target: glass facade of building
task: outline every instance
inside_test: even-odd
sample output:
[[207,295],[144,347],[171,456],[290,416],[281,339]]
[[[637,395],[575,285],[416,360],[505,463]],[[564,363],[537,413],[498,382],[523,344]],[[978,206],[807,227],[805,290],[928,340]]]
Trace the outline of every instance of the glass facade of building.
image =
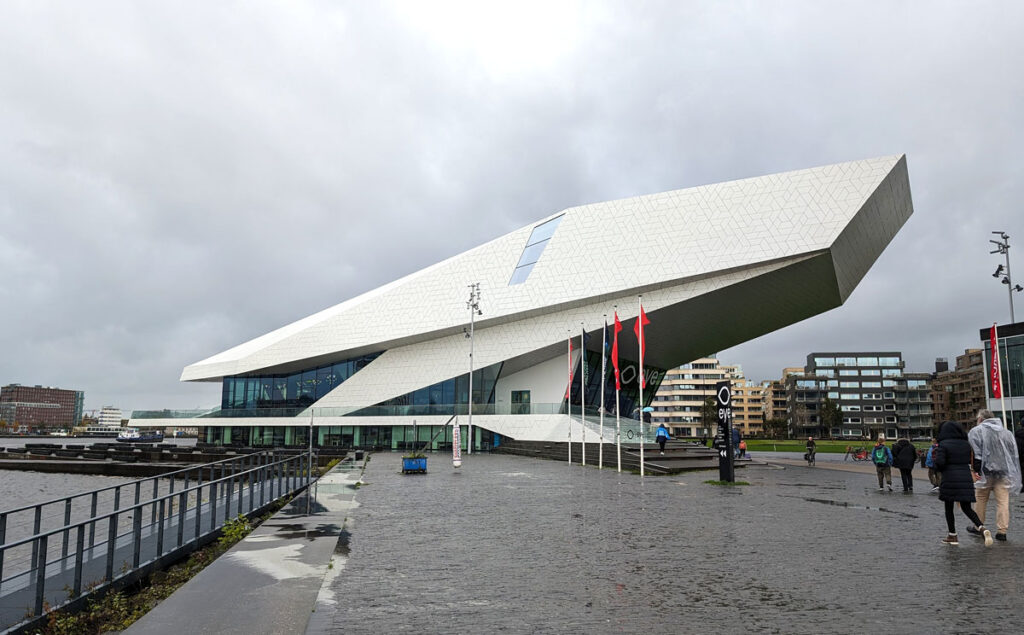
[[[353,413],[353,416],[374,416],[383,414],[388,416],[427,415],[466,414],[469,401],[469,374],[465,373],[457,377],[446,380],[388,400]],[[473,371],[473,398],[474,414],[492,414],[495,401],[495,387],[503,365],[499,363]]]
[[[638,418],[638,405],[640,388],[638,363],[620,358],[620,378],[619,411],[622,417]],[[585,408],[596,411],[601,405],[601,364],[602,356],[600,352],[587,350],[585,357],[587,366],[584,384]],[[644,406],[649,405],[653,400],[666,374],[665,369],[645,365],[644,374],[647,378],[647,384],[644,390]],[[606,413],[615,413],[615,382],[614,369],[609,359],[606,364],[604,402]],[[578,414],[581,401],[581,381],[580,374],[581,363],[577,362],[573,375],[571,395],[574,412]],[[560,413],[567,413],[567,404],[564,399]]]
[[223,378],[221,411],[208,416],[294,416],[317,401],[375,359],[381,353],[375,353],[286,374],[231,377]]
[[[396,425],[392,426],[315,426],[314,431],[314,447],[336,447],[349,449],[450,451],[452,447],[452,426],[432,425]],[[309,426],[236,426],[232,427],[205,427],[199,437],[202,442],[228,446],[306,448],[309,442]],[[500,444],[500,436],[474,425],[474,449],[486,451]],[[461,425],[461,448],[467,451],[469,436],[468,425]]]

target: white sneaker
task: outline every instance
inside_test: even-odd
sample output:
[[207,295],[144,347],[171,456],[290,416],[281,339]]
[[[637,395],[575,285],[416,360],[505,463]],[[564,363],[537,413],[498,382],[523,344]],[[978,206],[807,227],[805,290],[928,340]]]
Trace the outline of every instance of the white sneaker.
[[887,487],[888,491],[893,491],[892,485],[890,484],[888,484]]
[[991,546],[993,543],[993,539],[990,530],[984,529],[982,533],[983,534],[985,546]]

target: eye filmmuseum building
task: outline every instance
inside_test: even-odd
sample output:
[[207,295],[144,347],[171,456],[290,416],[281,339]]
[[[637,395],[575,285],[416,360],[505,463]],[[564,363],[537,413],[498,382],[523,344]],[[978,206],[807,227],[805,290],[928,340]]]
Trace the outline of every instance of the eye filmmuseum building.
[[[131,426],[199,426],[202,441],[227,444],[304,445],[312,428],[316,445],[402,449],[426,445],[437,450],[451,446],[453,421],[462,427],[462,443],[485,451],[506,439],[544,441],[597,440],[600,405],[605,405],[605,441],[614,443],[615,385],[609,362],[602,393],[602,329],[616,310],[623,325],[618,342],[622,384],[618,408],[625,428],[639,408],[651,402],[666,370],[842,305],[913,211],[905,156],[900,154],[564,209],[478,247],[185,367],[180,380],[216,382],[223,388],[220,407],[208,412],[135,411]],[[645,330],[643,405],[639,401],[638,345],[633,331],[640,296],[650,323]],[[479,282],[479,300],[470,340],[469,286]],[[466,433],[472,385],[472,436]],[[570,365],[574,382],[567,392]]]

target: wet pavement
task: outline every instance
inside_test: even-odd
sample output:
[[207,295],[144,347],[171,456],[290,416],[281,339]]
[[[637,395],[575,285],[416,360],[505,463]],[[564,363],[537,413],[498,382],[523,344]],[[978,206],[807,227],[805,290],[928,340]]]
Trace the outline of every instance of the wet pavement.
[[696,633],[749,631],[775,633],[918,632],[1020,632],[1024,616],[1021,569],[1024,564],[1024,504],[1014,495],[1009,541],[986,548],[963,530],[966,519],[957,512],[962,544],[952,548],[939,543],[945,532],[942,503],[921,484],[914,494],[878,492],[873,470],[846,470],[794,465],[754,465],[736,472],[750,486],[724,487],[705,484],[717,471],[649,478],[517,456],[465,455],[462,470],[454,471],[447,457],[432,454],[427,475],[401,475],[399,454],[373,454],[346,521],[343,548],[337,548],[306,633],[458,632],[561,633]]

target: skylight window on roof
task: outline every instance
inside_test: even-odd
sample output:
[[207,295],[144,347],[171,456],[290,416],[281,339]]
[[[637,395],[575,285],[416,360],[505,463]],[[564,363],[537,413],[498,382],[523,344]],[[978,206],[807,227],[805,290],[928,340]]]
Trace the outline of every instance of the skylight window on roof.
[[535,227],[532,232],[509,282],[509,286],[524,283],[543,252],[548,242],[553,235],[564,215],[560,215]]

